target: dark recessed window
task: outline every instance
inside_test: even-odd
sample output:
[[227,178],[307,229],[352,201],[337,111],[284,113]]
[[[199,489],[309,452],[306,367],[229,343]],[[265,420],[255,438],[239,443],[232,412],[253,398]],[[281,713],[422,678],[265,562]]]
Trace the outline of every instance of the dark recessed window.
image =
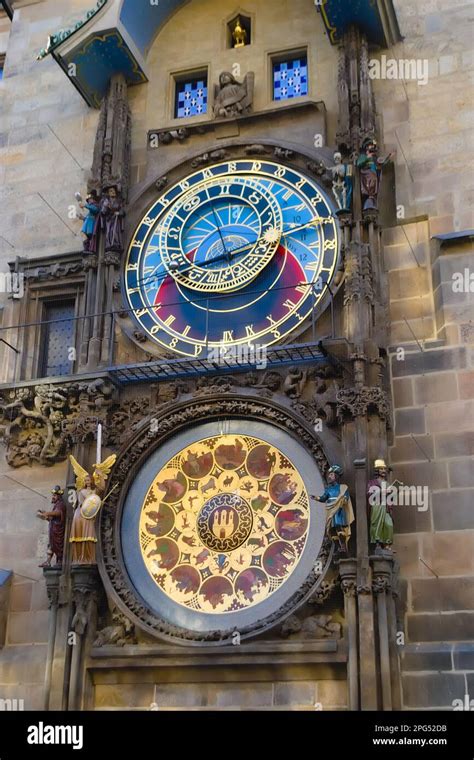
[[176,79],[175,102],[175,118],[187,118],[200,115],[207,113],[208,93],[207,73],[203,73],[196,75],[181,79]]
[[308,94],[308,74],[307,55],[303,54],[298,56],[274,59],[272,63],[273,71],[273,99],[279,101],[293,98],[303,96]]
[[5,58],[5,54],[0,54],[0,81],[3,79],[4,71]]
[[44,377],[68,375],[72,373],[75,364],[71,359],[71,350],[74,346],[74,326],[75,304],[73,300],[46,303],[44,309],[44,321],[42,345],[43,349],[42,360],[40,364],[40,376]]

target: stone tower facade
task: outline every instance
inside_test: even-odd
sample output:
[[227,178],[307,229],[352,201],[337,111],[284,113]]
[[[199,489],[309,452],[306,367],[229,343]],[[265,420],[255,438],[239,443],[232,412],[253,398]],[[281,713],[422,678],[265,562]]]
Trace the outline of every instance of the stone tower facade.
[[[134,13],[131,0],[100,0],[93,9],[85,0],[15,0],[0,16],[0,139],[2,295],[0,404],[5,455],[0,463],[0,699],[24,699],[26,709],[210,709],[248,706],[260,709],[449,709],[473,689],[473,472],[472,181],[472,104],[468,84],[473,59],[463,2],[440,11],[435,3],[370,2],[356,19],[332,0],[320,4],[251,0],[243,10],[228,0],[175,2]],[[189,249],[184,269],[172,230],[193,220],[193,204],[222,213],[211,188],[227,186],[218,173],[245,175],[239,203],[254,208],[269,189],[282,199],[265,207],[273,222],[258,233],[259,245],[246,288],[278,299],[279,287],[297,291],[281,299],[282,317],[248,301],[244,328],[237,313],[243,302],[224,310],[210,251],[200,274]],[[88,471],[115,454],[93,530],[98,541],[91,561],[81,561],[74,541],[81,491],[69,455]],[[390,482],[397,481],[393,547],[374,545],[367,491],[376,459],[390,465]],[[339,464],[354,513],[347,554],[332,540],[322,496],[331,466]],[[35,512],[48,509],[54,484],[64,491],[66,540],[61,564],[41,568],[52,535]],[[234,223],[231,205],[213,245],[223,258],[255,244]],[[161,310],[189,291],[188,266],[202,290],[194,312]],[[142,306],[162,261],[175,291]],[[257,253],[272,261],[287,255],[276,286],[264,282]],[[97,209],[84,242],[78,204],[88,200]],[[291,219],[285,206],[285,190],[307,192]],[[304,279],[312,239],[320,282]],[[302,280],[284,279],[292,257],[299,261]],[[253,450],[266,446],[265,460],[252,464]],[[239,525],[243,543],[229,544]],[[291,235],[306,226],[310,240]],[[240,299],[240,283],[225,296]],[[227,314],[216,335],[219,308]],[[234,510],[234,534],[225,513]]]

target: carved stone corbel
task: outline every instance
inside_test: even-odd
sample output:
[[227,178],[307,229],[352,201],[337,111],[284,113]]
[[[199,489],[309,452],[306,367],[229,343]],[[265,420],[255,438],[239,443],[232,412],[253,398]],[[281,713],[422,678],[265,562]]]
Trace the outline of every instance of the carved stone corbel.
[[337,417],[341,424],[348,418],[354,418],[360,416],[366,415],[371,412],[376,412],[382,420],[388,423],[390,419],[391,408],[389,398],[387,394],[382,388],[374,386],[372,387],[363,386],[361,387],[355,387],[339,390],[336,396],[337,406]]

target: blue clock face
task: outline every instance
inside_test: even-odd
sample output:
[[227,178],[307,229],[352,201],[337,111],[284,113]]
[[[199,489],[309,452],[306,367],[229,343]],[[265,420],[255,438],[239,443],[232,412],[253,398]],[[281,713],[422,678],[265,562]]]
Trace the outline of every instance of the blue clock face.
[[300,325],[324,297],[337,267],[340,247],[337,222],[325,193],[310,179],[296,170],[271,161],[234,160],[221,163],[198,171],[176,184],[159,198],[149,210],[135,232],[128,253],[125,271],[125,287],[129,305],[144,332],[160,345],[185,355],[198,357],[208,348],[241,344],[266,345],[279,341]]

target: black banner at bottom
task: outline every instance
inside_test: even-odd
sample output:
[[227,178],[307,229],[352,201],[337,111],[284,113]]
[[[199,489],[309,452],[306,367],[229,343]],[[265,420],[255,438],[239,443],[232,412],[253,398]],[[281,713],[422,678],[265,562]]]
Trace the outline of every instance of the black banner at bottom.
[[454,758],[458,760],[474,759],[473,718],[471,712],[337,712],[235,711],[231,710],[182,712],[161,710],[144,712],[0,712],[0,760],[16,760],[23,757],[96,758],[99,754],[119,760],[141,754],[161,756],[170,751],[181,753],[187,750],[199,755],[205,753],[215,757],[230,749],[255,755],[256,751],[277,751],[280,759],[287,746],[293,755],[326,751],[344,755],[355,751],[365,757],[383,758],[400,756],[418,758]]

